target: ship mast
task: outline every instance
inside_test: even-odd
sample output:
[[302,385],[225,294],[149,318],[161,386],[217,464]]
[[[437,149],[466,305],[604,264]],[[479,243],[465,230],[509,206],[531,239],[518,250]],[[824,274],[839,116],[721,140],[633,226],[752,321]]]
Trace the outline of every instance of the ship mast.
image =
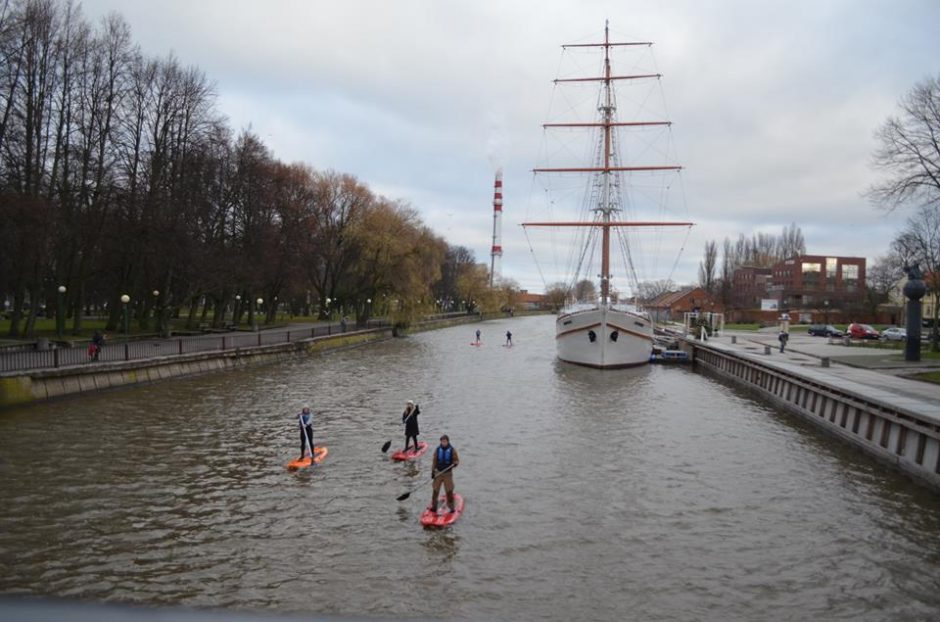
[[666,121],[617,122],[615,105],[612,94],[613,81],[660,78],[662,74],[647,74],[615,76],[611,74],[610,48],[622,46],[651,46],[653,42],[611,42],[609,38],[609,23],[605,21],[604,43],[564,44],[563,49],[579,47],[602,47],[604,51],[604,76],[598,77],[556,79],[554,83],[599,81],[603,83],[603,102],[599,109],[601,119],[599,123],[553,123],[543,124],[544,128],[560,127],[603,128],[603,155],[599,167],[577,168],[534,168],[533,173],[564,173],[569,172],[599,174],[603,176],[601,199],[594,211],[600,218],[592,222],[525,222],[522,226],[571,227],[589,226],[602,228],[601,289],[601,301],[603,306],[609,305],[610,287],[610,231],[612,227],[681,226],[693,226],[688,222],[631,222],[613,221],[612,214],[620,208],[611,202],[611,174],[625,172],[681,170],[682,166],[642,166],[626,167],[612,166],[613,137],[612,131],[615,127],[672,125]]

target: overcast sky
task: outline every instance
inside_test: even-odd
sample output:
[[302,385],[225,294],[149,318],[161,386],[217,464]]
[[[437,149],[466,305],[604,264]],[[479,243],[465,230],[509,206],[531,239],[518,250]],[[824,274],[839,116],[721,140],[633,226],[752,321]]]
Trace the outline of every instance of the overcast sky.
[[380,194],[412,204],[429,226],[451,243],[470,247],[479,261],[489,263],[494,168],[504,168],[503,275],[536,292],[544,288],[520,227],[533,187],[530,170],[537,164],[544,123],[564,44],[597,40],[609,18],[613,39],[653,41],[683,176],[688,214],[695,224],[673,278],[680,283],[695,283],[705,241],[763,231],[777,234],[792,221],[802,228],[810,254],[874,257],[884,253],[907,213],[884,214],[861,196],[875,175],[870,165],[875,129],[895,110],[898,98],[926,76],[940,74],[940,3],[936,0],[712,0],[664,1],[537,0],[531,1],[291,0],[83,0],[83,11],[92,20],[116,10],[131,24],[135,40],[149,55],[175,54],[184,64],[198,66],[217,86],[220,108],[236,130],[250,126],[280,159],[353,174]]

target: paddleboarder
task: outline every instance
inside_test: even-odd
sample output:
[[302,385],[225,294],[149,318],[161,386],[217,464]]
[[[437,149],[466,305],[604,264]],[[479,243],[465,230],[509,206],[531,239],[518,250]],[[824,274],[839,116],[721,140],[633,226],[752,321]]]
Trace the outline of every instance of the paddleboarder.
[[299,460],[303,460],[307,449],[309,447],[311,462],[314,458],[313,427],[313,415],[309,407],[304,406],[298,417],[300,432],[301,455]]
[[418,441],[419,430],[417,417],[420,413],[420,408],[414,401],[408,400],[404,411],[402,415],[402,421],[405,427],[406,444],[403,451],[407,452],[412,439],[414,443],[414,451],[417,452],[419,448]]
[[512,335],[511,331],[507,330],[506,335],[506,345],[508,346],[512,346]]
[[435,450],[432,465],[433,490],[430,511],[436,513],[439,494],[442,484],[446,494],[447,504],[450,512],[454,512],[455,508],[454,497],[453,470],[459,465],[459,458],[456,450],[450,443],[447,434],[440,436],[440,446]]
[[476,344],[480,344],[481,332],[478,328],[475,333],[476,339]]

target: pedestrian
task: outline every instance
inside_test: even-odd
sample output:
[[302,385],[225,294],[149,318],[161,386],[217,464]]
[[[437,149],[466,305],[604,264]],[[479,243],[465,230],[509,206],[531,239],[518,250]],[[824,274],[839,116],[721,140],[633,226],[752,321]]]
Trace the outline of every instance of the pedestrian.
[[512,346],[512,335],[511,331],[507,330],[506,335],[506,345],[508,346]]
[[95,330],[90,344],[89,353],[91,356],[93,361],[98,361],[99,357],[104,341],[104,335],[99,330]]
[[476,339],[476,343],[479,344],[480,342],[481,336],[481,332],[478,328],[475,333]]
[[312,463],[314,456],[313,451],[314,447],[313,438],[313,415],[309,407],[304,406],[298,416],[300,431],[301,455],[299,459],[303,461],[306,451],[309,451]]
[[405,428],[406,443],[403,451],[407,452],[412,439],[414,443],[414,451],[418,452],[418,440],[417,438],[419,434],[418,419],[420,412],[419,406],[412,400],[406,401],[406,407],[402,415],[402,421]]
[[785,349],[788,339],[788,332],[781,331],[778,336],[778,339],[780,343],[780,353],[784,353]]
[[449,442],[449,437],[445,434],[440,437],[440,446],[435,450],[432,465],[433,490],[431,504],[429,508],[431,512],[436,513],[439,493],[442,485],[445,491],[449,512],[453,513],[455,508],[454,497],[453,470],[459,465],[459,459],[457,451]]

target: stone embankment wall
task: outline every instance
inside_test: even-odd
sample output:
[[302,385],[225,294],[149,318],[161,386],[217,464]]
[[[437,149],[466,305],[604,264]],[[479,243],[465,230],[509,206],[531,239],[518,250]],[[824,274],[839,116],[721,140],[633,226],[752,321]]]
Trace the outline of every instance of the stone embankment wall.
[[[96,363],[48,369],[0,374],[0,408],[107,389],[236,368],[251,365],[271,363],[361,345],[392,338],[394,330],[390,328],[378,328],[317,337],[301,341],[223,351],[203,352],[141,360]],[[477,315],[462,316],[428,320],[414,325],[406,332],[417,332],[481,321],[481,317]]]
[[865,396],[863,390],[853,391],[848,381],[843,386],[789,369],[785,369],[750,358],[695,342],[685,342],[684,346],[691,354],[695,364],[754,391],[779,406],[821,427],[828,432],[936,489],[940,489],[940,423],[935,418],[883,400]]
[[357,346],[392,338],[391,328],[382,328],[351,332],[300,341],[225,351],[204,352],[142,360],[99,363],[0,375],[0,408],[100,390],[260,364],[271,363],[328,351]]

